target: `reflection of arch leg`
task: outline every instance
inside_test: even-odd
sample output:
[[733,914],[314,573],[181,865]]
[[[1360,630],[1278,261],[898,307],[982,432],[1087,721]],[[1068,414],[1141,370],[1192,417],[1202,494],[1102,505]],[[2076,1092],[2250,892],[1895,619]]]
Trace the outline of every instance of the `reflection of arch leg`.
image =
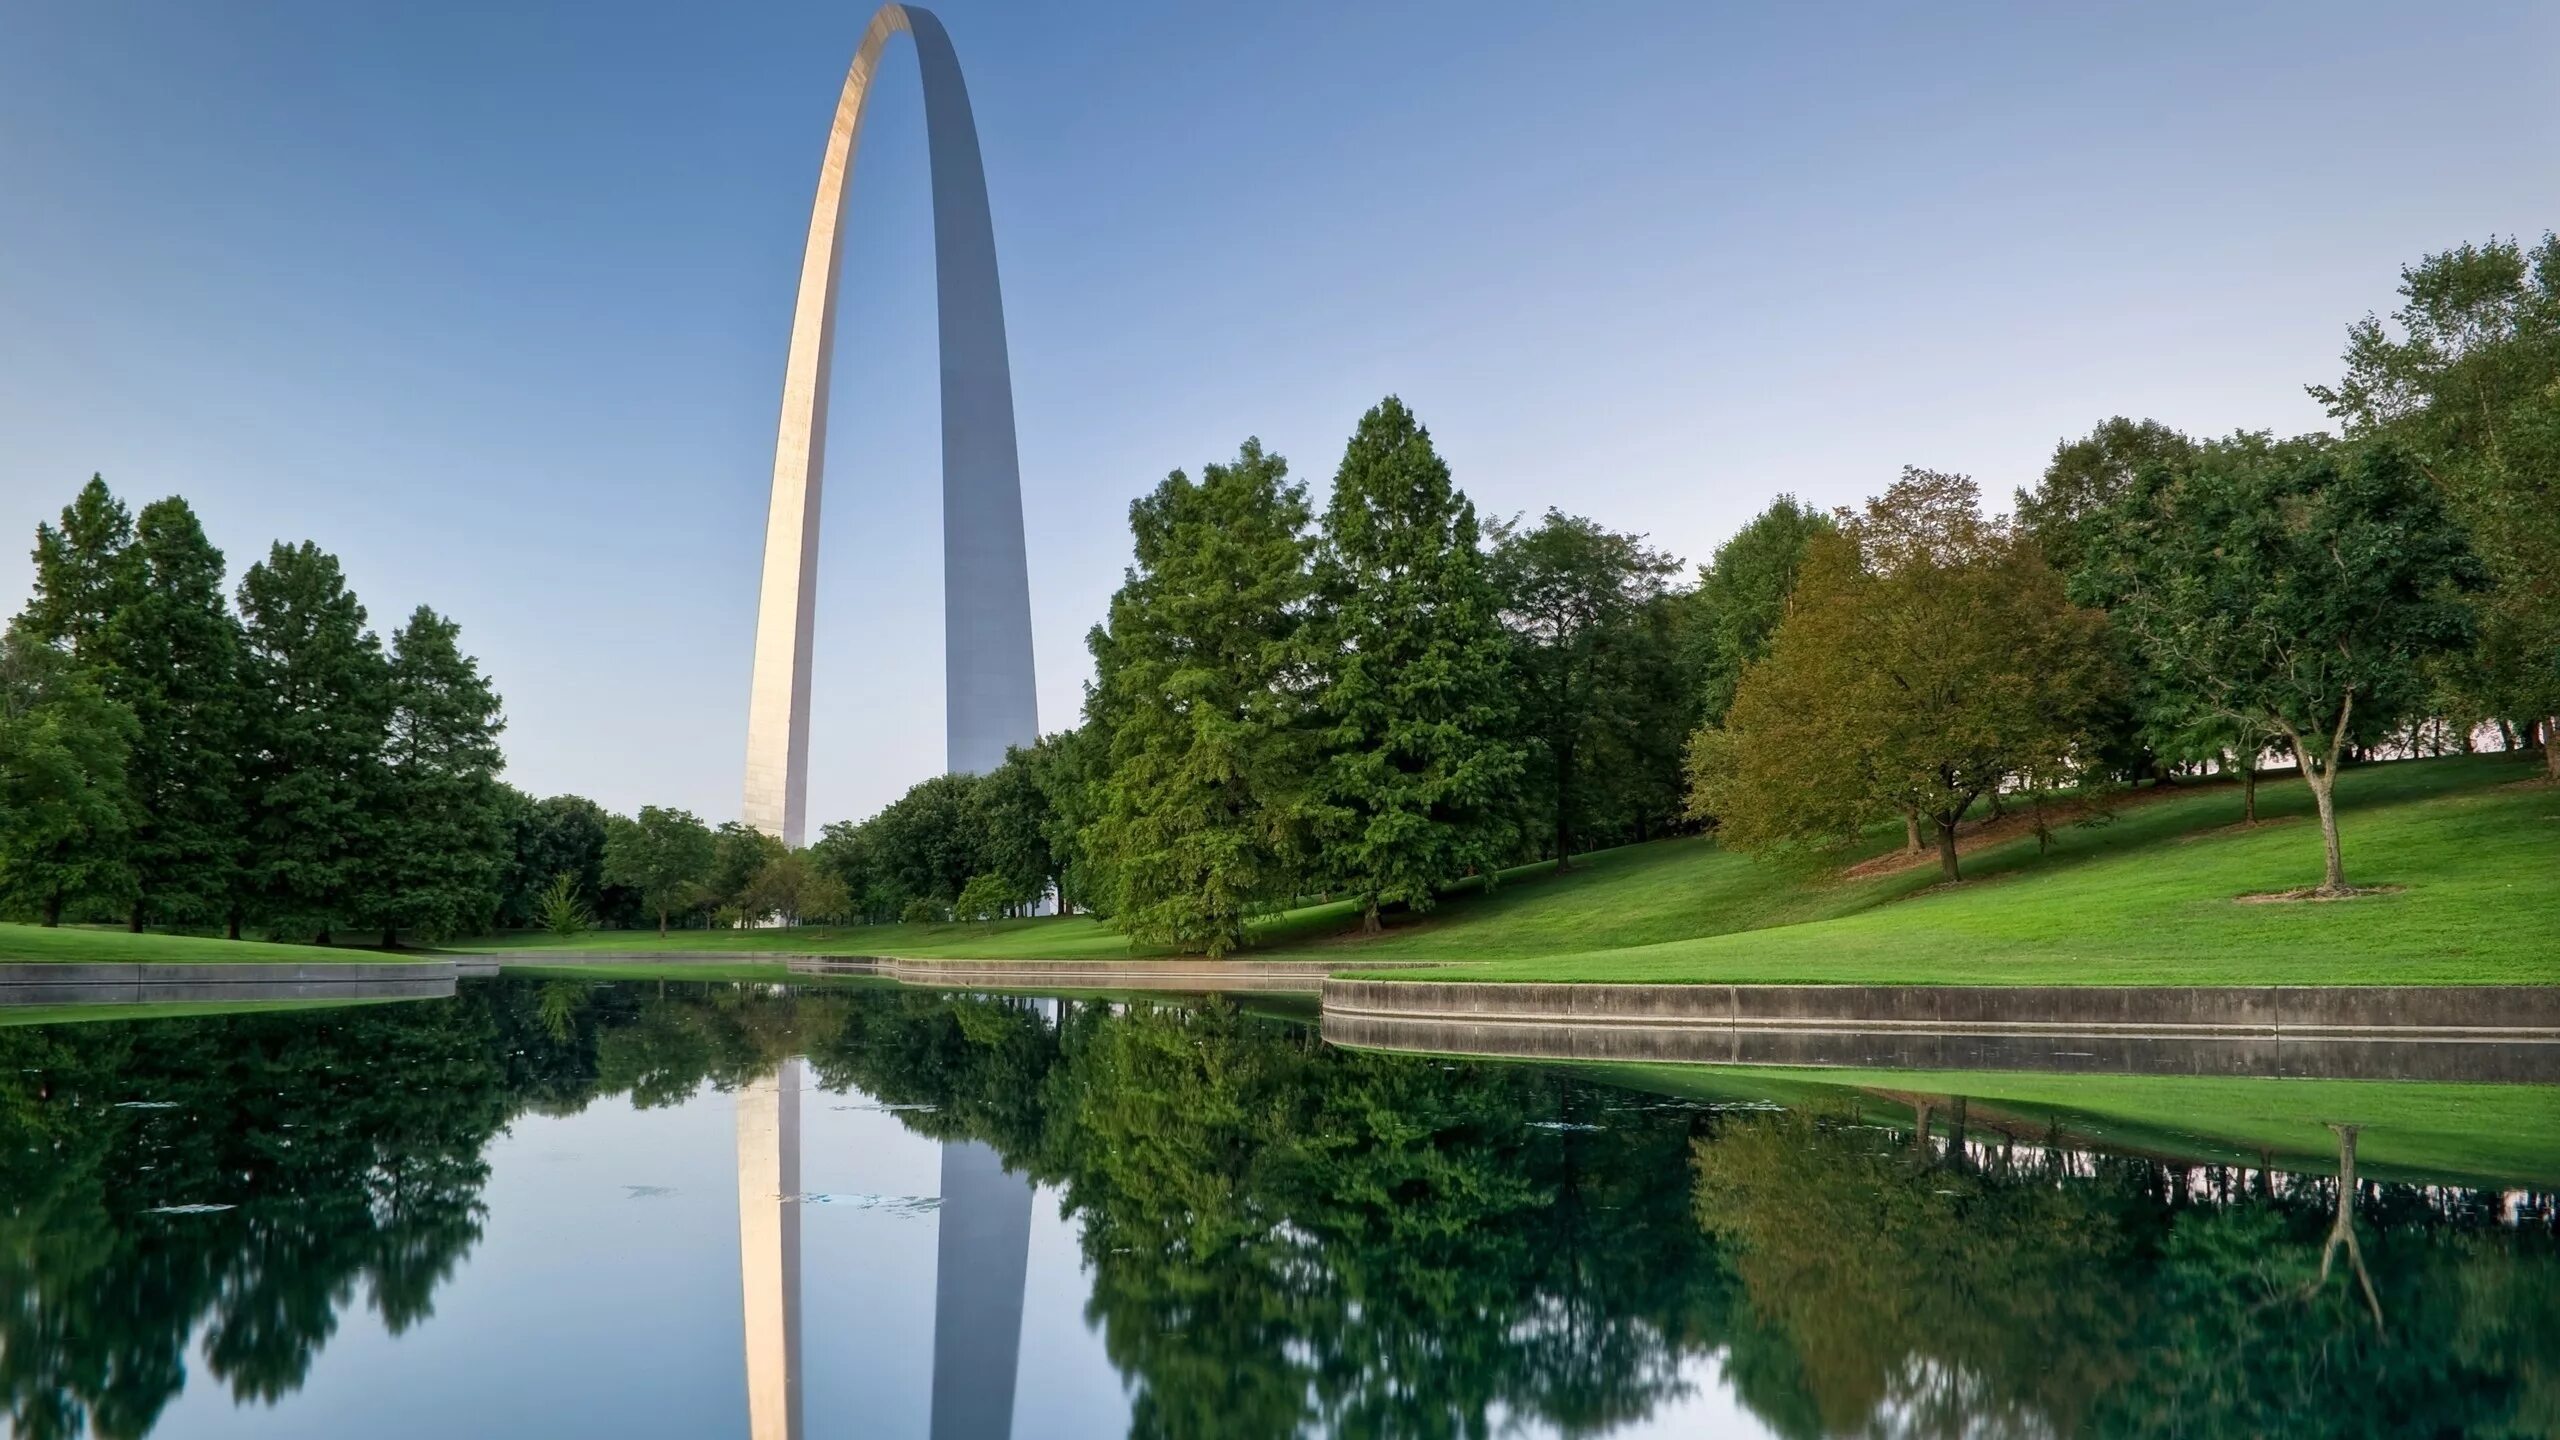
[[1008,1173],[993,1148],[976,1141],[944,1141],[942,1152],[942,1195],[939,1211],[931,1432],[932,1440],[1007,1440],[1011,1433],[1025,1280],[1032,1187],[1027,1177]]
[[797,1440],[802,1433],[800,1374],[800,1151],[799,1118],[800,1060],[785,1059],[775,1075],[748,1083],[739,1091],[737,1103],[738,1182],[747,1387],[751,1440]]
[[794,314],[773,475],[750,704],[744,819],[796,846],[803,840],[814,581],[823,470],[826,394],[833,342],[844,201],[869,84],[887,40],[901,29],[913,33],[922,74],[935,229],[942,413],[948,765],[959,772],[982,773],[1001,763],[1006,747],[1037,740],[1037,724],[1018,460],[999,280],[981,157],[966,90],[948,35],[928,11],[890,4],[875,13],[848,73],[823,157]]

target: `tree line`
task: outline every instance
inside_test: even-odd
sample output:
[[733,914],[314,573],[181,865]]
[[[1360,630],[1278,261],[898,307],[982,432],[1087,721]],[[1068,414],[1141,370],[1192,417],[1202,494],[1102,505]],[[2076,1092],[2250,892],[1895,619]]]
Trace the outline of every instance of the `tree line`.
[[[2195,439],[2156,421],[2113,418],[2064,443],[2008,515],[1987,514],[1971,477],[1912,467],[1863,507],[1823,514],[1782,495],[1680,585],[1681,563],[1595,521],[1550,509],[1538,522],[1483,522],[1412,413],[1391,396],[1359,422],[1320,515],[1283,460],[1249,439],[1231,461],[1173,474],[1130,508],[1135,560],[1089,643],[1095,665],[1080,726],[1017,754],[992,778],[931,780],[869,823],[832,827],[813,853],[873,915],[941,913],[972,885],[1015,906],[1041,893],[1112,919],[1140,942],[1219,954],[1241,943],[1253,914],[1316,897],[1349,897],[1367,927],[1502,867],[1701,824],[1748,853],[1835,860],[1898,819],[1912,851],[1932,836],[1946,880],[1960,880],[1959,829],[2014,803],[2044,832],[2047,800],[2071,794],[2084,814],[2112,789],[2222,772],[2253,786],[2269,756],[2291,761],[2313,792],[2325,851],[2316,895],[2348,893],[2333,787],[2339,767],[2380,751],[2537,745],[2560,776],[2560,240],[2460,246],[2403,271],[2398,310],[2351,326],[2341,382],[2310,388],[2344,433]],[[1013,797],[1001,806],[967,802],[977,786]]]
[[236,939],[250,925],[282,938],[329,940],[340,934],[443,936],[486,924],[509,853],[499,783],[502,704],[447,618],[422,604],[384,641],[332,555],[307,542],[274,544],[227,595],[224,560],[183,498],[160,499],[134,513],[94,476],[54,522],[37,527],[34,594],[0,637],[0,912],[56,924],[67,918],[220,930]]
[[218,923],[255,915],[282,932],[356,924],[431,934],[471,926],[988,919],[1054,907],[1106,917],[1139,943],[1218,955],[1240,945],[1254,916],[1312,899],[1347,900],[1366,929],[1512,866],[1705,825],[1749,853],[1833,862],[1893,828],[1960,880],[1960,830],[2017,805],[2038,831],[2122,788],[2220,772],[2250,787],[2270,757],[2293,764],[2312,790],[2324,843],[2318,894],[2348,892],[2333,782],[2358,757],[2499,742],[2560,757],[2560,239],[2459,246],[2404,270],[2397,310],[2350,326],[2342,379],[2312,388],[2340,435],[2191,437],[2157,421],[2114,418],[2061,445],[2009,514],[1987,514],[1972,478],[1911,466],[1864,506],[1823,513],[1782,495],[1696,568],[1585,516],[1485,519],[1459,487],[1419,418],[1390,396],[1357,423],[1320,511],[1282,457],[1247,439],[1233,459],[1173,473],[1130,507],[1134,559],[1088,643],[1095,667],[1079,722],[980,776],[940,776],[796,853],[749,829],[654,806],[620,818],[575,795],[535,801],[495,782],[497,705],[442,619],[422,610],[383,652],[325,554],[281,545],[222,607],[219,560],[174,500],[129,525],[99,484],[38,535],[39,589],[7,650],[3,896],[23,909],[127,903],[134,922]]

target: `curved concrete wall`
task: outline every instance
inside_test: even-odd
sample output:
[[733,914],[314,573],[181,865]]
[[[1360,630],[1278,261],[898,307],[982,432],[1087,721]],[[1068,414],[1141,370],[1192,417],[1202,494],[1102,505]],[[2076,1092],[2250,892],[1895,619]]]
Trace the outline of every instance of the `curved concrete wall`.
[[943,516],[948,764],[953,771],[982,774],[1000,764],[1007,748],[1038,739],[1025,546],[1008,357],[990,211],[973,117],[954,49],[938,20],[924,9],[889,3],[874,14],[848,72],[826,143],[804,254],[786,368],[766,540],[751,694],[743,819],[796,847],[803,842],[815,576],[823,482],[827,389],[835,331],[844,204],[870,84],[888,40],[902,30],[913,35],[923,82],[935,231],[943,452]]

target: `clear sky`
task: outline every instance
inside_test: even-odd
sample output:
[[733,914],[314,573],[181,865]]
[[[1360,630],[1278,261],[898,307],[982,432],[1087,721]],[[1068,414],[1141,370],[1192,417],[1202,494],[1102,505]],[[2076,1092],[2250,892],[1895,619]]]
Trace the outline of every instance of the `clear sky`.
[[[1322,492],[1356,416],[1391,390],[1412,404],[1488,515],[1564,506],[1698,560],[1779,490],[1841,504],[1880,490],[1905,462],[1974,473],[2003,502],[2061,439],[2119,411],[2202,432],[2321,425],[2301,385],[2332,377],[2347,322],[2390,303],[2398,266],[2457,242],[2560,226],[2560,5],[2525,3],[2015,6],[1016,3],[948,0],[985,150],[1013,355],[1044,726],[1072,724],[1089,667],[1082,641],[1126,565],[1125,506],[1159,479],[1261,436]],[[23,601],[32,528],[97,470],[132,502],[183,492],[239,570],[281,536],[333,549],[384,630],[422,601],[451,613],[508,698],[510,779],[529,790],[735,816],[764,506],[787,321],[820,143],[865,11],[844,5],[475,0],[444,4],[16,0],[0,16],[0,607]],[[839,334],[819,617],[811,817],[863,815],[941,766],[938,461],[929,206],[912,49],[897,41],[865,125]]]

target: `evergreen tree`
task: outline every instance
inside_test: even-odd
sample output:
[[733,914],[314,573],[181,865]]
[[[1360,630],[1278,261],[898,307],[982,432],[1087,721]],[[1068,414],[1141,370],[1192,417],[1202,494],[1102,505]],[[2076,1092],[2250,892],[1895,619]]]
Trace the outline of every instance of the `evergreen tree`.
[[62,509],[59,526],[39,523],[34,553],[35,581],[34,593],[19,622],[33,639],[62,648],[94,664],[100,662],[95,648],[127,592],[130,572],[125,553],[135,536],[130,511],[112,495],[102,478],[94,475],[71,504]]
[[1506,684],[1506,644],[1473,505],[1453,484],[1426,431],[1400,401],[1391,396],[1364,416],[1348,445],[1322,524],[1315,565],[1327,644],[1320,698],[1327,752],[1319,783],[1324,867],[1360,900],[1364,930],[1378,929],[1380,908],[1396,903],[1427,910],[1439,889],[1473,872],[1491,873],[1509,854],[1511,802],[1522,767],[1520,750],[1507,739],[1515,715]]
[[1234,463],[1205,465],[1197,483],[1178,470],[1130,508],[1136,559],[1111,603],[1109,622],[1088,637],[1098,670],[1087,700],[1088,725],[1108,757],[1099,813],[1081,845],[1115,886],[1108,908],[1135,940],[1220,955],[1241,943],[1249,909],[1288,896],[1301,857],[1305,790],[1313,762],[1305,636],[1311,592],[1305,487],[1287,481],[1285,461],[1248,439]]
[[536,800],[501,784],[502,802],[510,832],[510,859],[497,921],[504,927],[533,924],[538,897],[563,873],[570,874],[575,892],[590,899],[599,922],[614,925],[630,923],[640,911],[627,890],[607,885],[603,871],[607,816],[601,806],[586,797],[566,794]]
[[346,588],[337,559],[308,542],[273,545],[267,560],[248,568],[238,589],[249,744],[243,779],[249,905],[275,930],[328,938],[334,926],[352,917],[369,859],[382,853],[382,750],[392,705],[390,669],[358,599]]
[[142,509],[126,564],[122,601],[105,626],[98,648],[107,662],[109,687],[132,711],[140,727],[128,771],[138,815],[132,846],[135,893],[128,921],[135,932],[151,921],[198,924],[219,922],[229,914],[238,880],[240,821],[238,784],[243,722],[239,632],[223,594],[224,562],[184,500],[172,496]]
[[58,924],[69,904],[120,900],[132,892],[128,847],[132,818],[126,770],[137,727],[129,711],[111,699],[79,663],[41,640],[31,629],[13,624],[0,638],[0,903],[33,911],[45,926]]
[[436,940],[488,922],[497,905],[510,847],[505,807],[497,775],[504,761],[496,739],[504,724],[499,697],[458,644],[458,625],[421,605],[394,636],[388,671],[389,709],[374,837],[379,845],[367,870],[363,912],[382,928],[385,946],[396,945],[402,929]]

